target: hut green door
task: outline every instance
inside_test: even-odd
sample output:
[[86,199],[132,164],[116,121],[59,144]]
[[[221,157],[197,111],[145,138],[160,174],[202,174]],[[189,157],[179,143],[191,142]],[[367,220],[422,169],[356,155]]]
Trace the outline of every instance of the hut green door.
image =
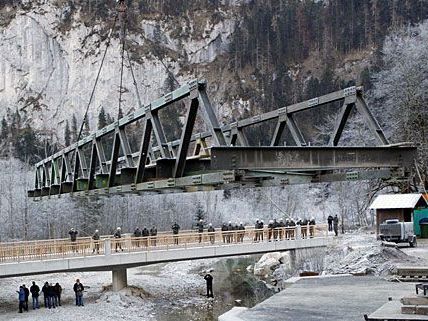
[[424,209],[414,210],[414,215],[413,219],[414,225],[414,233],[418,236],[422,235],[421,234],[421,230],[420,228],[419,221],[423,218],[428,218],[428,208]]

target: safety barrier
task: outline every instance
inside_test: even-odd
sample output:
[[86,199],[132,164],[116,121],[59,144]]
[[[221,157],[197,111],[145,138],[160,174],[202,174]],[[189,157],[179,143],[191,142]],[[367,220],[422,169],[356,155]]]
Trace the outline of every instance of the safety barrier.
[[243,230],[222,231],[218,228],[213,232],[187,232],[176,234],[161,232],[157,236],[143,237],[134,237],[127,235],[119,239],[109,236],[100,237],[99,242],[87,237],[79,238],[74,242],[67,239],[44,240],[34,241],[0,243],[0,262],[5,263],[10,262],[39,261],[75,257],[99,255],[113,255],[124,252],[167,250],[178,248],[186,248],[235,244],[243,243],[248,244],[262,242],[272,242],[319,237],[326,235],[326,225],[313,225],[288,227],[270,229],[266,227],[256,230],[252,227],[247,227]]

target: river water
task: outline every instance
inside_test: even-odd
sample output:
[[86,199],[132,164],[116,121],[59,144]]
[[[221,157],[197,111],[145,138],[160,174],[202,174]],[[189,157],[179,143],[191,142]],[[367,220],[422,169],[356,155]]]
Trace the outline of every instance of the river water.
[[[214,299],[205,299],[201,302],[176,309],[172,313],[163,311],[164,307],[160,301],[157,305],[156,320],[161,321],[174,321],[178,320],[201,321],[217,321],[218,316],[230,310],[235,304],[235,300],[241,300],[241,305],[247,307],[251,307],[273,295],[274,291],[269,288],[265,283],[246,270],[249,265],[257,262],[259,255],[239,258],[222,259],[210,266],[215,270],[211,273],[214,279],[213,284]],[[200,271],[192,271],[192,273],[197,273]],[[199,297],[203,294],[197,294]]]

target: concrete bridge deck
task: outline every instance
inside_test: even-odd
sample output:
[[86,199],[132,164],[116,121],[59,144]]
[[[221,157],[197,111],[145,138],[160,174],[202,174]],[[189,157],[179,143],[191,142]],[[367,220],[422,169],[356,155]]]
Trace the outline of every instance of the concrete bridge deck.
[[[96,243],[91,240],[85,239],[74,242],[63,240],[51,240],[31,242],[0,243],[0,278],[50,273],[80,271],[113,271],[113,289],[118,290],[126,286],[126,269],[133,267],[157,263],[252,254],[310,248],[325,247],[327,243],[323,229],[315,226],[310,231],[307,227],[307,235],[304,239],[305,232],[298,226],[294,228],[281,228],[275,233],[266,229],[226,232],[173,234],[163,234],[156,237],[142,238],[126,237],[121,239],[105,238]],[[273,239],[277,235],[277,241]],[[308,236],[311,231],[312,237]]]

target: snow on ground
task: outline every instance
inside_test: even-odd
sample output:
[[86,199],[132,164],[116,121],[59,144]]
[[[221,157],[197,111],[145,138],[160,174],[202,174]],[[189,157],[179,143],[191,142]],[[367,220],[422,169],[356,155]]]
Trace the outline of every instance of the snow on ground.
[[[177,309],[196,304],[204,304],[206,299],[201,296],[204,290],[205,280],[195,272],[210,266],[213,260],[200,260],[196,261],[178,262],[173,263],[128,269],[128,288],[116,293],[111,292],[111,272],[61,273],[57,274],[10,278],[1,280],[0,295],[0,320],[22,320],[41,321],[60,320],[65,321],[86,320],[124,320],[129,321],[140,320],[159,320],[158,314],[165,310],[171,312]],[[56,309],[47,310],[43,307],[38,310],[18,314],[17,291],[19,285],[24,284],[30,286],[33,279],[41,287],[45,281],[54,283],[58,282],[63,286],[62,306]],[[72,288],[76,278],[79,278],[86,288],[84,296],[85,307],[78,307],[74,305],[74,293]]]
[[377,240],[374,234],[356,232],[338,236],[332,240],[327,250],[327,254],[324,261],[324,271],[328,274],[356,273],[361,274],[387,275],[391,273],[397,265],[406,265],[427,264],[423,258],[413,256],[411,252],[407,254],[399,248],[393,247],[382,246],[382,242]]

